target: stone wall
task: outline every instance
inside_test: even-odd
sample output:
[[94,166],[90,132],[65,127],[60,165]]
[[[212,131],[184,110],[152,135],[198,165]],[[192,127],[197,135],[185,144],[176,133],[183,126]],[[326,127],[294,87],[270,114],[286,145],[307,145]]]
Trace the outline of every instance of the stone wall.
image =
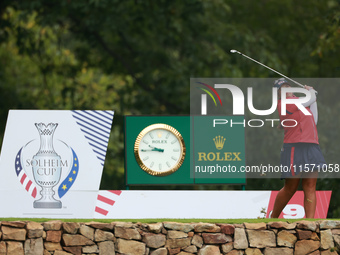
[[195,254],[206,255],[216,255],[221,254],[238,255],[242,254],[251,255],[263,254],[267,255],[304,254],[321,255],[336,254],[340,243],[340,221],[325,220],[316,222],[302,221],[292,223],[282,222],[260,223],[228,224],[188,223],[163,222],[153,224],[116,222],[108,223],[93,222],[83,223],[52,221],[42,223],[18,221],[6,222],[0,222],[1,229],[0,236],[0,255],[5,254],[19,255],[24,254],[40,255],[93,254],[107,254],[160,255],[174,254],[185,255]]

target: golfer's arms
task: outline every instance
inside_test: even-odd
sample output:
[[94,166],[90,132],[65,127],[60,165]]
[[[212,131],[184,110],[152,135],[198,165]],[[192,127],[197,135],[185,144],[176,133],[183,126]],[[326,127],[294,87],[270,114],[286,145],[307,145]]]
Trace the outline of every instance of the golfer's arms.
[[316,101],[310,105],[310,109],[313,115],[315,122],[316,125],[318,121],[318,112],[317,107],[317,103]]
[[313,115],[315,122],[315,124],[317,124],[318,118],[318,114],[316,98],[316,91],[312,88],[308,90],[311,92],[311,97],[309,101],[305,103],[301,104],[306,107],[310,107],[310,109]]
[[311,92],[311,96],[310,100],[309,100],[306,102],[301,104],[305,107],[307,107],[311,106],[315,101],[316,103],[316,91],[313,89],[308,90]]

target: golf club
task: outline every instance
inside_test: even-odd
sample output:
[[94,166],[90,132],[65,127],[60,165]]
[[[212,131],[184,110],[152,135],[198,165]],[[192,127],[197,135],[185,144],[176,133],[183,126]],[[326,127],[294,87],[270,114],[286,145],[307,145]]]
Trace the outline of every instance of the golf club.
[[256,63],[261,65],[266,68],[276,73],[289,80],[302,87],[303,87],[305,86],[300,83],[290,78],[275,70],[265,65],[254,59],[253,59],[246,55],[234,49],[230,50],[231,53],[237,53],[251,60]]

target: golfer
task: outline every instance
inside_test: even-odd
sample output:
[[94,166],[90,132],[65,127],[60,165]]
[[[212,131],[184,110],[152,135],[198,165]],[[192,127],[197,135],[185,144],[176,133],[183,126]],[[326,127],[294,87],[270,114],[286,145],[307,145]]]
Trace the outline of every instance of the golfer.
[[[290,86],[287,80],[282,78],[275,81],[274,86],[278,88],[278,110],[280,118],[280,123],[285,120],[285,126],[295,126],[293,127],[281,127],[284,131],[284,143],[281,152],[281,165],[290,171],[283,172],[281,177],[285,180],[284,187],[279,191],[275,201],[272,213],[270,218],[278,218],[282,211],[298,188],[301,178],[304,195],[304,206],[306,218],[314,218],[316,207],[316,187],[318,172],[318,167],[324,167],[326,163],[319,146],[317,129],[316,127],[318,115],[317,111],[316,92],[312,87],[308,86],[303,87],[311,92],[311,99],[307,102],[302,104],[312,115],[306,115],[294,104],[287,104],[286,109],[286,115],[281,115],[281,88]],[[286,93],[286,99],[299,99],[292,93]],[[288,124],[290,119],[296,120],[292,124]]]

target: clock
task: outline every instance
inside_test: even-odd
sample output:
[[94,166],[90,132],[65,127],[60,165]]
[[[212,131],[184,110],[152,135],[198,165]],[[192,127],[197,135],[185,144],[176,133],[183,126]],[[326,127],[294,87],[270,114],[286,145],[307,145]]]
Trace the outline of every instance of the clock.
[[164,176],[169,175],[177,171],[183,163],[185,157],[186,151],[184,140],[180,133],[170,125],[158,123],[157,124],[153,124],[143,129],[139,134],[136,139],[134,147],[134,152],[137,162],[142,169],[149,174],[155,176]]

